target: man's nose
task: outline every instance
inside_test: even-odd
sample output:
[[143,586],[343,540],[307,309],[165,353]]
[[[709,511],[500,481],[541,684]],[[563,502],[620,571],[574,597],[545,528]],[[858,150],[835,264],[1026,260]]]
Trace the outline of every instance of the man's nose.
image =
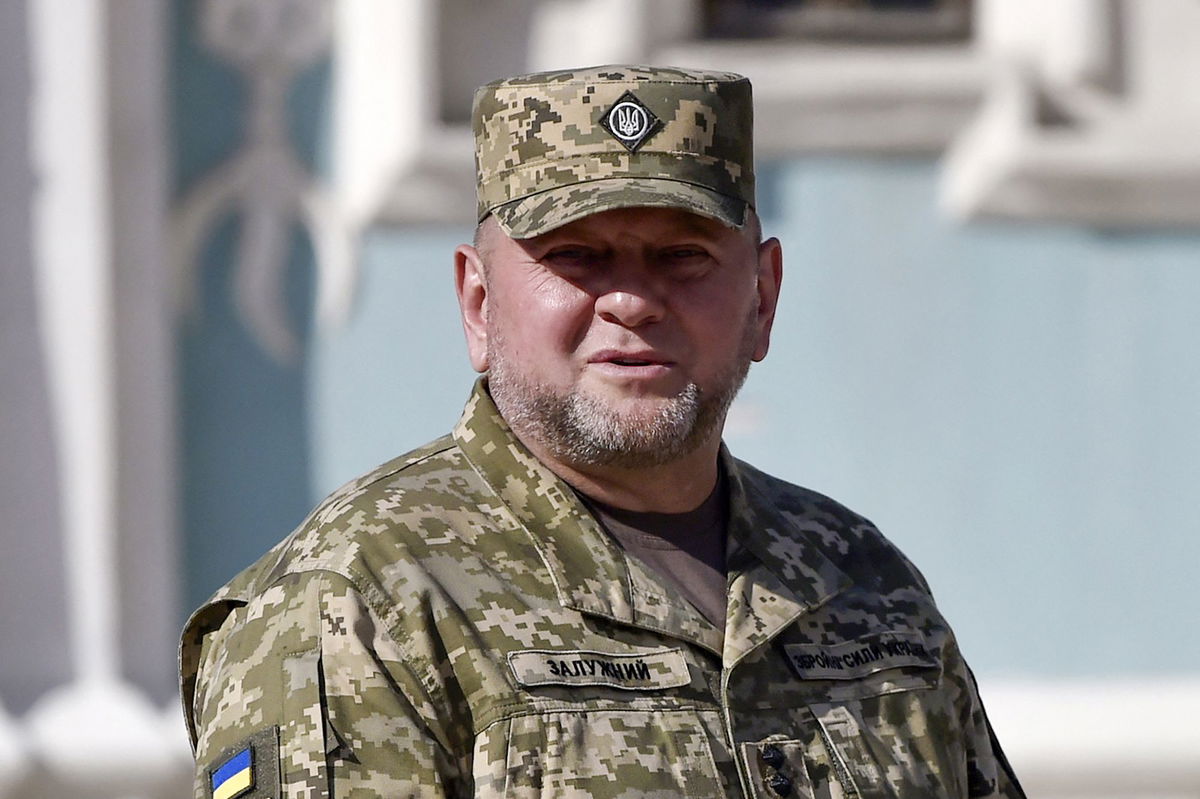
[[608,288],[597,296],[595,302],[595,313],[606,321],[631,328],[661,321],[665,312],[665,304],[656,287],[648,280],[627,280]]

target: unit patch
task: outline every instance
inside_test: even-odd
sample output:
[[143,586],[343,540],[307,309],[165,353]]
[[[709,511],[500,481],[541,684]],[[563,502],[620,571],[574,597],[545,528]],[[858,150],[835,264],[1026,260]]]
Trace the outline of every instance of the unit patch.
[[788,644],[784,648],[794,670],[801,679],[828,680],[848,680],[859,679],[875,672],[904,666],[931,667],[938,665],[938,660],[927,648],[921,635],[913,630],[870,635],[839,643],[827,645],[816,644],[812,645]]
[[618,654],[579,650],[558,651],[554,650],[525,650],[509,653],[508,662],[518,683],[525,686],[554,685],[583,686],[602,685],[625,690],[643,691],[667,689],[686,685],[691,681],[685,658],[679,648],[638,653]]
[[214,799],[277,799],[279,795],[278,730],[273,727],[255,734],[222,755],[208,773],[209,798]]
[[604,115],[601,120],[603,127],[631,152],[635,151],[655,132],[662,126],[662,122],[630,91],[626,91]]

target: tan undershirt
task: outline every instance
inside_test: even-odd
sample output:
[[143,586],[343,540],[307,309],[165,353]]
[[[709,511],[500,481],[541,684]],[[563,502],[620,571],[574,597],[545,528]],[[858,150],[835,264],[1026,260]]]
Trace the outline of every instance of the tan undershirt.
[[674,588],[719,629],[724,630],[727,604],[725,563],[727,514],[727,494],[723,475],[708,498],[694,510],[683,513],[636,512],[609,506],[586,497],[581,497],[607,530],[627,552],[648,565],[666,583]]

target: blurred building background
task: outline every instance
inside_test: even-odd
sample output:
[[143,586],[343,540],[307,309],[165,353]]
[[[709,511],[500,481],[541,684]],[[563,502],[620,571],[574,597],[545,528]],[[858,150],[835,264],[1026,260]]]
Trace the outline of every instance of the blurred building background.
[[641,61],[742,71],[756,85],[760,210],[768,233],[785,241],[786,280],[772,356],[753,369],[726,436],[735,453],[776,474],[832,495],[871,518],[923,568],[976,671],[997,730],[1031,797],[1200,797],[1199,521],[1195,509],[1200,460],[1200,3],[1181,0],[308,0],[7,0],[0,2],[0,744],[0,797],[186,797],[190,764],[174,687],[174,640],[188,610],[289,531],[324,494],[351,477],[450,428],[471,384],[451,286],[451,249],[473,232],[469,108],[473,86],[502,74],[594,63]]

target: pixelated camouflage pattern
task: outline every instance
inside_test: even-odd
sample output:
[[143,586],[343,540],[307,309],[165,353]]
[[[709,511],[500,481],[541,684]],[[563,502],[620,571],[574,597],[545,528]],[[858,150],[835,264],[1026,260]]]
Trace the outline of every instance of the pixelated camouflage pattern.
[[[751,85],[745,77],[730,73],[628,65],[613,65],[576,70],[539,73],[492,82],[476,91],[473,113],[479,220],[493,212],[509,236],[526,239],[597,211],[642,205],[673,206],[700,213],[739,228],[744,222],[746,206],[754,207],[753,132]],[[659,120],[660,126],[632,152],[603,125],[605,115],[628,91]]]
[[[196,798],[207,796],[205,776],[217,757],[258,731],[278,726],[283,797],[326,797],[774,797],[785,785],[793,797],[1021,797],[991,734],[970,674],[920,575],[869,523],[824,497],[776,480],[722,453],[730,484],[729,600],[725,630],[720,630],[609,537],[569,488],[514,439],[480,382],[453,434],[382,466],[331,496],[293,534],[214,596],[187,624],[181,648],[182,693],[197,760]],[[893,661],[870,654],[853,679],[800,679],[786,651],[849,653],[848,641],[921,641],[931,657]],[[584,680],[523,686],[520,674],[538,672],[530,653],[557,653],[569,659],[619,662],[646,662],[635,691]]]

